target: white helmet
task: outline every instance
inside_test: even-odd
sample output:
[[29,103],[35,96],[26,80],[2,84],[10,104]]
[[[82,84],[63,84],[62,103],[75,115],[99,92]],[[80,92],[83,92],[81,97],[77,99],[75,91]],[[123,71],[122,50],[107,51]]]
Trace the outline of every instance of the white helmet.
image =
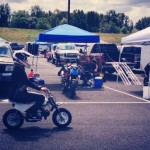
[[13,59],[23,66],[29,68],[30,68],[31,65],[27,63],[27,57],[34,56],[28,52],[24,50],[18,50],[14,52],[13,55]]

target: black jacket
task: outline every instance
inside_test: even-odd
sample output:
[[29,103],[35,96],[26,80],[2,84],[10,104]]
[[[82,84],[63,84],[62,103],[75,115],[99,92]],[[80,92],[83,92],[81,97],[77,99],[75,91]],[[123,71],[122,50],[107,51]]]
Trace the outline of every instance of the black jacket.
[[27,87],[29,87],[33,88],[37,90],[40,90],[41,88],[41,87],[32,82],[30,82],[26,74],[25,69],[24,67],[16,63],[14,67],[14,70],[13,71],[11,80],[9,88],[9,93],[8,98],[13,101],[17,90],[21,90],[23,92],[27,92]]

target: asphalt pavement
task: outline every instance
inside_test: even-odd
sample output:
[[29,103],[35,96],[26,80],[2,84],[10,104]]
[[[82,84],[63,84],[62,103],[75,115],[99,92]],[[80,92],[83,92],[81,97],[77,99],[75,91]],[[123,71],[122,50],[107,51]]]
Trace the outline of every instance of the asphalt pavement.
[[[41,78],[45,80],[45,84],[44,86],[48,87],[56,98],[58,102],[62,102],[61,107],[67,108],[72,114],[73,118],[72,122],[68,128],[62,129],[58,128],[54,125],[52,121],[51,116],[47,120],[43,120],[40,122],[34,123],[30,123],[24,122],[24,123],[20,130],[10,131],[3,124],[1,120],[0,125],[0,149],[3,150],[13,150],[11,149],[20,150],[38,149],[45,150],[92,150],[116,150],[120,149],[127,150],[149,150],[150,148],[149,144],[150,138],[150,114],[150,104],[149,100],[143,99],[143,90],[142,92],[143,85],[134,85],[128,86],[124,85],[121,80],[117,81],[116,75],[107,75],[107,80],[100,89],[90,88],[79,86],[77,90],[77,95],[74,100],[69,99],[68,94],[64,95],[61,91],[60,77],[57,76],[57,73],[60,68],[48,62],[47,63],[45,58],[39,58],[38,62],[37,73],[39,73]],[[0,118],[2,121],[2,116],[7,110],[12,108],[10,104],[6,102],[6,97],[1,97],[0,104]],[[143,74],[135,74],[142,83],[143,79]]]

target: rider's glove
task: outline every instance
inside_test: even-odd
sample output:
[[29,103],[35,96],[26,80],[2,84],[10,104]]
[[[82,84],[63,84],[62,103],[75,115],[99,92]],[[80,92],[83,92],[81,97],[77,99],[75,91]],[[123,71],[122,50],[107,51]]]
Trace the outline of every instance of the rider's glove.
[[49,89],[45,87],[41,87],[41,90],[45,92],[49,91],[47,90]]

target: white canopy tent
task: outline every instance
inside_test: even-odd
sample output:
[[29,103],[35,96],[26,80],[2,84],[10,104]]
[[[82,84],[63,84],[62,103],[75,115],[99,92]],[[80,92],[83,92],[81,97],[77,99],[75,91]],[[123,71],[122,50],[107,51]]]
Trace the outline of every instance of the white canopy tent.
[[[148,27],[142,30],[132,34],[123,38],[122,37],[121,44],[124,45],[144,45],[142,46],[143,48],[141,54],[141,60],[142,64],[145,64],[141,67],[144,68],[149,62],[150,64],[150,27]],[[143,57],[145,55],[148,57]]]
[[135,44],[146,45],[150,45],[150,27],[148,27],[142,30],[132,34],[123,38],[122,37],[121,44]]
[[[122,38],[121,42],[122,46],[124,44],[129,44],[136,45],[134,44],[139,45],[150,45],[150,27],[148,27],[144,29],[128,36],[123,38]],[[146,97],[146,99],[150,99],[150,70],[149,72],[149,80],[148,87],[144,87],[143,90],[143,98]],[[148,60],[149,62],[150,64],[150,59]],[[150,50],[149,48],[148,50]]]
[[0,42],[4,43],[8,43],[9,42],[4,39],[0,38]]

